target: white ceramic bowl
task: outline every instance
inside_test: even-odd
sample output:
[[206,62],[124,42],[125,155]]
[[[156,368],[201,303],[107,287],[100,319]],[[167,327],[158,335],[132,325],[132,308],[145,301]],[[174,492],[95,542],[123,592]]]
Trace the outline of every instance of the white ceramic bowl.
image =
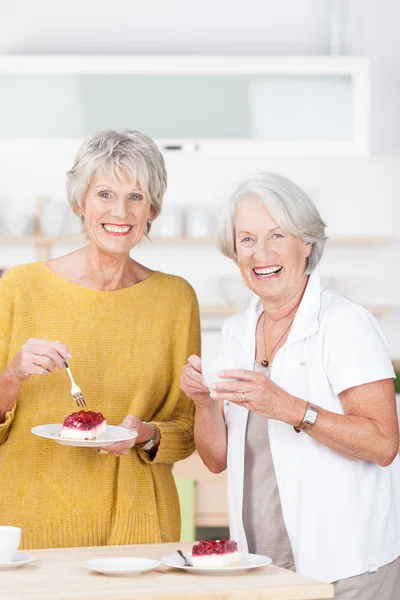
[[240,275],[220,278],[219,283],[220,292],[227,304],[240,307],[244,307],[247,306],[253,296],[251,291],[246,285]]

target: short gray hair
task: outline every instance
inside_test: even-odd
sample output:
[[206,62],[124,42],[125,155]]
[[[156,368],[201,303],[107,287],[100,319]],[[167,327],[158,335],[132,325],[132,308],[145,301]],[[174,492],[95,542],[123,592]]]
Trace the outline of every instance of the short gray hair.
[[167,185],[167,176],[163,157],[156,144],[152,139],[140,132],[127,130],[120,132],[109,130],[96,132],[84,141],[78,150],[73,167],[67,174],[67,194],[69,203],[74,211],[83,209],[83,204],[94,173],[103,171],[118,177],[125,174],[131,177],[133,182],[139,182],[143,192],[147,194],[156,217],[161,211],[162,201]]
[[323,254],[326,239],[325,232],[325,225],[314,203],[305,192],[289,179],[274,173],[260,173],[255,176],[242,181],[224,205],[220,213],[218,241],[221,253],[237,262],[237,256],[235,238],[235,228],[234,223],[237,207],[242,201],[251,196],[256,196],[265,204],[274,219],[286,233],[300,239],[304,242],[313,244],[305,273],[310,274],[318,264]]

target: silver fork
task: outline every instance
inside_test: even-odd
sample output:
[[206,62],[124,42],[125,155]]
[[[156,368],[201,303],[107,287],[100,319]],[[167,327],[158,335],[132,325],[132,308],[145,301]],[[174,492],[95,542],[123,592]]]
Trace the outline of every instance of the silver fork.
[[79,408],[82,408],[86,406],[86,403],[82,392],[78,385],[75,382],[72,375],[68,364],[65,358],[64,360],[64,364],[67,372],[71,381],[71,394],[76,404]]

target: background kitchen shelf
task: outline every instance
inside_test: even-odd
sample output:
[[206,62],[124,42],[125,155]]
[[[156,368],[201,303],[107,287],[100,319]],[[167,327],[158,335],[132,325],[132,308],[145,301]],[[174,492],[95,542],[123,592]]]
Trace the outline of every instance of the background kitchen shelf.
[[[200,312],[202,316],[211,317],[218,317],[229,316],[245,308],[244,306],[219,305],[215,306],[200,306]],[[393,310],[391,306],[387,305],[377,305],[379,304],[370,305],[366,304],[365,306],[370,312],[376,316],[384,316],[390,314]]]
[[[15,244],[32,244],[40,246],[51,246],[55,244],[77,244],[85,242],[85,234],[76,234],[74,235],[48,236],[36,235],[17,236],[13,235],[6,235],[0,236],[0,245]],[[333,236],[329,238],[327,243],[334,245],[383,245],[391,243],[394,238],[390,236],[374,236]],[[199,238],[193,237],[182,236],[178,237],[151,238],[149,243],[172,245],[186,244],[191,245],[210,245],[216,243],[216,238],[210,237]]]

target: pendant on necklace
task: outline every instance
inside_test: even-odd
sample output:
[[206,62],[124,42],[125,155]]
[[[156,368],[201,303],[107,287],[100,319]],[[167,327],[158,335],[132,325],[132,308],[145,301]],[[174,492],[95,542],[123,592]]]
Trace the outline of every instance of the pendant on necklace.
[[269,361],[266,359],[265,359],[261,361],[261,365],[265,368],[269,366]]

